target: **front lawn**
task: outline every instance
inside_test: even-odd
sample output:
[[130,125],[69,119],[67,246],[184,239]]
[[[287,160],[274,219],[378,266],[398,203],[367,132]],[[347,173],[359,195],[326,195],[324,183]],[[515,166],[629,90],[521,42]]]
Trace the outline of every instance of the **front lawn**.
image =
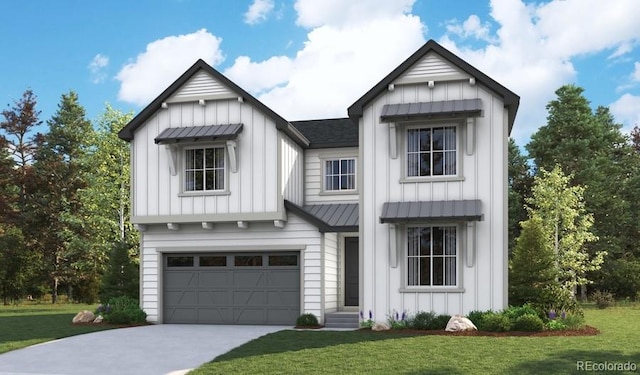
[[71,322],[76,313],[82,310],[95,311],[96,305],[72,304],[35,304],[0,306],[0,353],[2,353],[32,345],[65,337],[113,328],[113,326],[103,325],[73,325]]
[[640,306],[610,308],[605,310],[586,309],[585,316],[587,324],[599,328],[602,334],[596,336],[528,337],[421,336],[361,331],[344,332],[316,331],[284,331],[264,336],[233,350],[192,372],[194,375],[229,373],[316,373],[321,374],[356,373],[463,374],[565,374],[576,373],[580,360],[587,367],[589,363],[632,363],[640,369],[640,348],[637,337],[640,330]]

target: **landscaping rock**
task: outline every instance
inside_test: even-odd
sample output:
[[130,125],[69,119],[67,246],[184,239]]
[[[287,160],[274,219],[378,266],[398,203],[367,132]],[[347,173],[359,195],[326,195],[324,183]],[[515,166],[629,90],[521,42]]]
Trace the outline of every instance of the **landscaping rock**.
[[102,315],[98,315],[93,321],[94,324],[98,324],[103,322],[104,320],[103,316]]
[[469,331],[473,330],[477,330],[477,328],[472,321],[465,317],[461,315],[453,315],[450,319],[446,326],[445,331],[450,332]]
[[90,323],[94,321],[96,317],[95,316],[93,312],[86,310],[83,311],[79,312],[72,320],[73,325],[74,324],[81,323]]
[[390,326],[385,323],[374,323],[371,329],[374,331],[385,331],[390,329]]

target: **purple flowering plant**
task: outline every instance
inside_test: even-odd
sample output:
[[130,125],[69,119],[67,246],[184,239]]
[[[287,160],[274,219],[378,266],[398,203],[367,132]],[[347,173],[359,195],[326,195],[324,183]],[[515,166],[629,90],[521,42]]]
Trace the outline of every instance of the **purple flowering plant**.
[[111,306],[108,304],[105,305],[101,304],[96,308],[96,315],[103,315],[103,316],[110,313],[111,311]]
[[390,315],[389,313],[387,320],[390,327],[390,328],[395,329],[404,329],[408,327],[407,316],[406,312],[404,310],[401,315],[397,310],[393,310],[393,311]]
[[365,320],[364,313],[363,311],[360,311],[360,319],[361,317],[360,326],[362,328],[370,328],[374,325],[375,321],[373,319],[373,314],[371,310],[369,310],[368,315],[368,319]]

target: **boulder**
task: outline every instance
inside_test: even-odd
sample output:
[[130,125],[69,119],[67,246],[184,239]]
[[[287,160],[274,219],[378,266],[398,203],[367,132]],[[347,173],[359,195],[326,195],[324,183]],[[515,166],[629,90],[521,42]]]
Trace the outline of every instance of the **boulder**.
[[371,329],[374,331],[382,331],[389,330],[390,328],[390,326],[385,323],[374,323]]
[[472,321],[464,316],[460,315],[453,315],[450,319],[446,326],[445,331],[452,332],[464,331],[477,330],[477,328]]
[[72,323],[76,324],[77,323],[90,323],[94,321],[95,320],[95,316],[93,312],[86,310],[80,312],[72,319]]
[[104,320],[103,316],[102,315],[98,315],[93,321],[94,324],[98,324],[103,322]]

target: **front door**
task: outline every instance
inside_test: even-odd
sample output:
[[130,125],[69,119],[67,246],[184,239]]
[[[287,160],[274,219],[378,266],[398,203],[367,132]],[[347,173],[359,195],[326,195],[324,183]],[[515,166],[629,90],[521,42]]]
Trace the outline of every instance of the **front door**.
[[358,237],[345,237],[345,265],[344,269],[345,291],[344,295],[345,297],[344,306],[359,306],[359,241]]

